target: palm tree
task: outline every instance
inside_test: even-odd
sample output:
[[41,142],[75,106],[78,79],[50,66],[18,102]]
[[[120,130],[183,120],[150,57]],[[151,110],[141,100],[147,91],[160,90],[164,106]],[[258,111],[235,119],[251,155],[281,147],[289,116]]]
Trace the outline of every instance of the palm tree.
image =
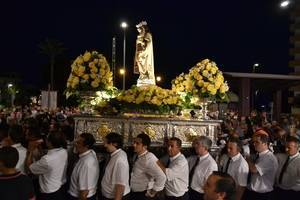
[[66,50],[63,46],[63,43],[62,43],[55,39],[52,39],[46,38],[44,42],[43,42],[38,45],[41,53],[42,53],[49,57],[50,63],[50,86],[51,90],[53,90],[54,82],[54,69],[55,63],[57,56],[61,55]]

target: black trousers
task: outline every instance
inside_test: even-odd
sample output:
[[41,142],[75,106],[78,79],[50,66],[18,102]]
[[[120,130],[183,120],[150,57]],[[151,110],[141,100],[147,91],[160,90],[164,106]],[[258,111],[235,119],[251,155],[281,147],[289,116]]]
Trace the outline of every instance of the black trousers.
[[272,199],[277,200],[288,200],[299,199],[300,197],[300,191],[286,190],[282,189],[278,187],[276,188],[275,188],[273,197],[275,197]]
[[[130,193],[122,197],[122,200],[130,200]],[[103,196],[101,196],[100,200],[112,200],[114,199],[110,199]]]
[[202,193],[200,193],[190,188],[189,191],[189,199],[192,200],[203,200],[204,198],[204,194]]
[[50,193],[40,193],[38,200],[64,200],[65,198],[63,191],[63,190],[62,186],[60,189],[54,192]]
[[[67,198],[67,200],[78,200],[79,198],[78,197],[74,197],[68,193]],[[93,196],[88,198],[86,199],[88,200],[96,200],[96,195]]]
[[141,192],[131,192],[130,195],[130,200],[149,200],[145,195],[147,191],[143,191]]
[[187,191],[184,195],[179,197],[165,196],[165,200],[189,200],[189,195]]
[[245,200],[273,200],[273,192],[260,193],[246,189],[245,191],[242,199]]

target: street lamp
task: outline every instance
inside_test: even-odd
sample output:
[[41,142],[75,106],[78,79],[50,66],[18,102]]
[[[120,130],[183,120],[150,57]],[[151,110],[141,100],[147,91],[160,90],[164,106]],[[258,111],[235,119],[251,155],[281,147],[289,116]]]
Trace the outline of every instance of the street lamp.
[[288,0],[284,0],[280,2],[280,6],[281,8],[285,8],[288,7],[291,2]]
[[120,74],[123,75],[125,74],[125,72],[124,68],[121,68],[119,71]]
[[252,72],[255,73],[257,67],[258,69],[260,65],[259,63],[258,63],[256,63],[253,65]]
[[157,82],[160,82],[162,80],[161,76],[157,76],[156,79]]
[[123,71],[124,69],[123,78],[123,91],[125,91],[125,73],[126,57],[126,29],[128,26],[126,22],[122,22],[121,25],[120,25],[123,30],[124,35],[123,42]]

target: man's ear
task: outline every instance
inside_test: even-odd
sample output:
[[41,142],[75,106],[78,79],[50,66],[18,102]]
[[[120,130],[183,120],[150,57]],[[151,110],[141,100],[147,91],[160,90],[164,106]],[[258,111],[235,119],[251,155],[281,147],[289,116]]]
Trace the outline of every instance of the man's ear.
[[220,200],[224,200],[226,196],[226,193],[224,192],[221,192],[217,193],[217,195],[218,198],[216,199]]

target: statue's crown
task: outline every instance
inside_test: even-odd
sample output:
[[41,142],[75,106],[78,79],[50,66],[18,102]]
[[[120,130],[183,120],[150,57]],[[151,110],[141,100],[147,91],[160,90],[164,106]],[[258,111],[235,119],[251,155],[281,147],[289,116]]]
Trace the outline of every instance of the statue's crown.
[[143,26],[147,26],[147,22],[145,21],[141,21],[140,23],[135,26],[138,28]]

